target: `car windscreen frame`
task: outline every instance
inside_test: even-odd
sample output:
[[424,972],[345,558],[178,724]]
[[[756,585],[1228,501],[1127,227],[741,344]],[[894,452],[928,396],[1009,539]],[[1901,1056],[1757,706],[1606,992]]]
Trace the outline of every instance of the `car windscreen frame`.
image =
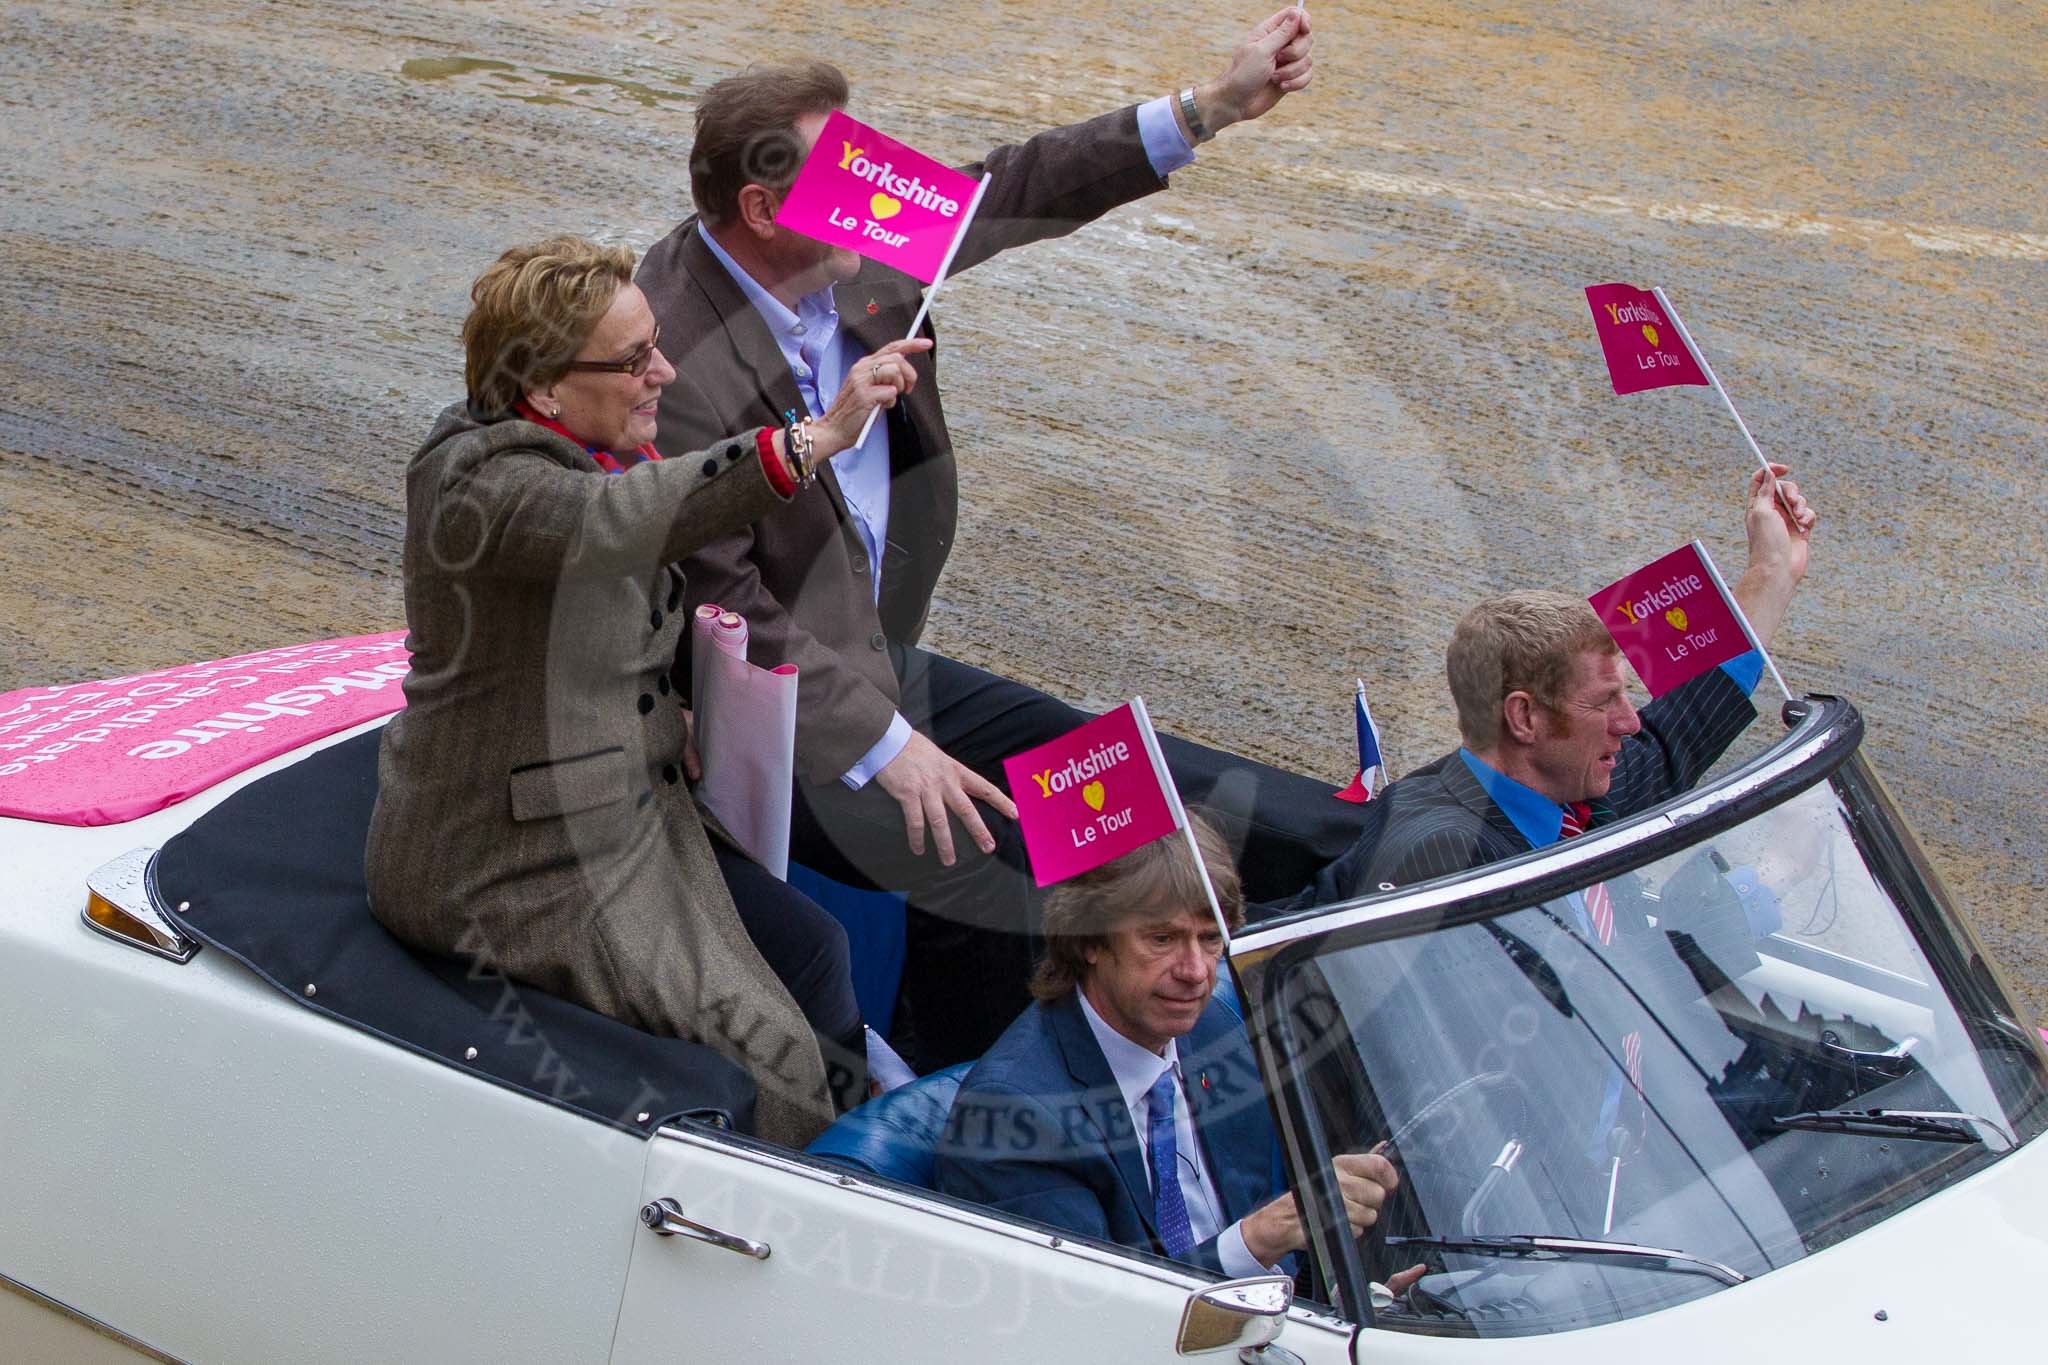
[[[1232,940],[1229,958],[1301,1200],[1319,1270],[1338,1281],[1330,1300],[1364,1328],[1375,1324],[1365,1260],[1345,1221],[1330,1142],[1308,1088],[1308,1067],[1296,1063],[1307,1052],[1284,1006],[1283,986],[1294,970],[1323,954],[1491,919],[1568,894],[1592,882],[1621,876],[1738,825],[1831,778],[1855,757],[1865,730],[1856,707],[1832,695],[1786,701],[1781,716],[1789,731],[1770,749],[1713,782],[1629,818],[1567,841],[1464,872],[1273,920]],[[1951,908],[1942,918],[1959,927]],[[1929,903],[1915,896],[1916,911]]]

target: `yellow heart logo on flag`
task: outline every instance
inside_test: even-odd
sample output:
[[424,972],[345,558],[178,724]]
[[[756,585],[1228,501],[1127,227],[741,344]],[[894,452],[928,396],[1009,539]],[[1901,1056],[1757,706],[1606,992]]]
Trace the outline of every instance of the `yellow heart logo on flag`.
[[1687,615],[1681,607],[1674,607],[1667,610],[1664,614],[1666,619],[1676,630],[1683,631],[1687,629],[1688,621]]
[[1654,348],[1660,346],[1659,334],[1654,326],[1649,324],[1644,324],[1641,329],[1642,334],[1646,341]]
[[871,214],[878,221],[885,220],[894,216],[900,212],[902,205],[900,200],[884,193],[878,192],[871,196],[870,205]]
[[1082,796],[1085,802],[1094,810],[1098,812],[1102,810],[1105,800],[1105,790],[1102,782],[1098,780],[1087,783],[1082,790]]

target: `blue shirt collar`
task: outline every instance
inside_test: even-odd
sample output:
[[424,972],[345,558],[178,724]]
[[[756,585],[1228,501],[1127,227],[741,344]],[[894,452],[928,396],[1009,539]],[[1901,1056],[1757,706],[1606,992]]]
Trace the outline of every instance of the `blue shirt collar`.
[[827,325],[837,328],[838,314],[834,293],[829,285],[800,298],[798,310],[792,311],[732,259],[700,220],[697,233],[715,259],[724,267],[778,340],[795,337],[797,325],[802,322],[807,333],[816,328]]
[[1563,812],[1558,803],[1529,787],[1499,772],[1462,746],[1458,753],[1481,786],[1533,848],[1542,848],[1558,841],[1561,833]]

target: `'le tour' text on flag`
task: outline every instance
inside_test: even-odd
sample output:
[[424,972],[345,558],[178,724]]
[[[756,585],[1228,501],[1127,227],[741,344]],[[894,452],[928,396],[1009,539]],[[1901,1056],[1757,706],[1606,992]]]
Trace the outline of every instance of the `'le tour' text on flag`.
[[1734,605],[1729,600],[1697,541],[1692,542],[1591,595],[1587,600],[1652,696],[1660,696],[1710,669],[1748,652],[1753,647]]
[[1588,286],[1585,290],[1615,391],[1620,395],[1673,385],[1709,386],[1710,381],[1672,318],[1667,318],[1654,294],[1625,284],[1610,283]]
[[1035,881],[1044,887],[1089,870],[1178,829],[1167,787],[1169,779],[1154,762],[1132,705],[1125,704],[1055,740],[1005,759],[1004,766]]
[[977,181],[863,124],[836,110],[829,117],[775,218],[778,225],[827,243],[848,248],[930,284],[936,278],[974,198]]

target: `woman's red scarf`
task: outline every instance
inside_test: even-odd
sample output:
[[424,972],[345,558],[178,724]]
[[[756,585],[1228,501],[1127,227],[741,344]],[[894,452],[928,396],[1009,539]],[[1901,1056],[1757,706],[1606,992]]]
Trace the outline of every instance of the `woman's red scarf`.
[[[516,401],[515,409],[522,418],[560,434],[586,450],[605,473],[611,474],[622,473],[626,467],[610,452],[589,445],[569,431],[557,421],[543,415],[523,397]],[[651,442],[640,446],[635,453],[641,461],[658,461],[662,458]]]

